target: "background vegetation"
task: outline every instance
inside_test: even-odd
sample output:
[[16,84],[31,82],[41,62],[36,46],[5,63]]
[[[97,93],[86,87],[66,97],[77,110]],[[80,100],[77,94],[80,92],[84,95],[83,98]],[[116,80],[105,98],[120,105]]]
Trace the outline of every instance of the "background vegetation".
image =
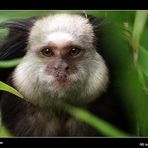
[[[97,17],[104,17],[114,22],[115,26],[111,26],[106,29],[104,41],[106,49],[110,49],[107,52],[108,60],[112,61],[115,68],[117,68],[117,79],[120,83],[120,93],[123,101],[126,107],[130,117],[136,125],[136,131],[134,136],[148,136],[148,83],[148,26],[147,21],[148,11],[85,11],[86,14],[91,14]],[[87,111],[67,105],[65,106],[70,114],[77,117],[86,122],[95,128],[100,132],[101,132],[106,136],[123,137],[127,136],[131,136],[131,135],[122,131],[100,119],[95,117]],[[59,12],[57,13],[70,12],[68,11],[0,11],[0,23],[4,22],[10,19],[27,18],[33,16],[41,16],[49,14]],[[0,81],[0,90],[7,91],[16,95],[23,97],[17,91]],[[117,38],[118,34],[121,30],[115,29],[111,29],[112,27],[116,28],[116,24],[123,27],[126,30],[122,31],[125,38],[128,42],[128,44]],[[12,61],[0,61],[0,67],[9,67],[14,66],[19,63],[19,60],[14,60]],[[0,127],[0,136],[10,136],[9,132],[4,129],[6,128]],[[4,36],[8,31],[4,29],[0,29],[0,41],[2,41]],[[84,13],[84,11],[69,11],[75,13]]]

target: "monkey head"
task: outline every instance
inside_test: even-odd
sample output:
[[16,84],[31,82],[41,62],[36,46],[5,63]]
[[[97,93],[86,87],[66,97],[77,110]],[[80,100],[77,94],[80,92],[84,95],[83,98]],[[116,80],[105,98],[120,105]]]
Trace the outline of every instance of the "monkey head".
[[109,80],[108,73],[108,69],[102,56],[97,52],[96,47],[94,43],[96,37],[93,29],[93,25],[89,21],[89,19],[83,16],[74,14],[57,14],[44,17],[36,21],[31,29],[27,42],[28,42],[26,55],[24,57],[21,63],[18,65],[13,74],[13,80],[16,87],[22,94],[26,100],[30,101],[35,104],[42,106],[58,102],[62,100],[75,104],[88,103],[92,101],[104,91],[105,91]]

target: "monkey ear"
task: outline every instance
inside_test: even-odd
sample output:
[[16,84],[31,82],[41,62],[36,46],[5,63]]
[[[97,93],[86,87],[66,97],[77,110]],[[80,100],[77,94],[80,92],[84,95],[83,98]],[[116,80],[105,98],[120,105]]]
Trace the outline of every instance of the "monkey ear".
[[0,29],[8,29],[8,33],[4,39],[4,41],[1,45],[0,50],[0,60],[6,60],[21,57],[25,54],[25,49],[27,45],[27,40],[30,30],[34,23],[37,19],[37,17],[31,17],[33,18],[17,20],[13,20],[6,22],[0,24]]

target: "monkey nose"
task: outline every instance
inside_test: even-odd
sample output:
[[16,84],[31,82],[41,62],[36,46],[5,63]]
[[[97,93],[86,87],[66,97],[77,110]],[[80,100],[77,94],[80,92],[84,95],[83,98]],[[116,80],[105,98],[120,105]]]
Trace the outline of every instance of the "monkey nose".
[[64,62],[65,63],[60,64],[56,64],[55,63],[54,68],[56,71],[60,69],[60,70],[67,71],[69,68],[68,64]]

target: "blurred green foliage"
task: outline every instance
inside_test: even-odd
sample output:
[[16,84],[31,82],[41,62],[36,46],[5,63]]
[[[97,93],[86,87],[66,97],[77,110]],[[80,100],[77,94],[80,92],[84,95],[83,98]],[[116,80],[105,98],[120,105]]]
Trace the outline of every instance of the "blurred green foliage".
[[1,125],[0,128],[0,137],[11,137],[12,136],[9,132],[5,127]]
[[[112,22],[113,25],[105,28],[103,43],[104,43],[105,54],[107,59],[112,62],[113,68],[117,70],[115,75],[120,85],[118,90],[122,97],[121,98],[130,117],[134,124],[135,128],[135,136],[148,136],[148,118],[147,114],[148,110],[148,44],[147,40],[148,36],[148,24],[147,19],[148,11],[99,11],[85,11],[86,14],[90,14],[99,17],[104,17]],[[74,116],[86,122],[98,130],[103,132],[105,136],[128,136],[128,135],[105,122],[100,119],[95,118],[94,116],[83,110],[70,107],[72,108],[67,111]],[[52,11],[42,10],[40,11],[0,11],[0,23],[6,21],[10,19],[28,18],[34,16],[41,16],[48,15],[52,13],[61,13],[65,12],[72,13],[83,13],[85,12],[80,10],[70,11],[66,10],[62,11],[58,10]],[[15,91],[1,82],[0,85],[0,89],[5,90],[18,95]],[[9,67],[13,66],[18,62],[14,60],[13,62],[5,63],[2,61],[0,61],[0,67]],[[0,29],[0,40],[2,41],[7,32],[8,31],[4,29]],[[0,130],[0,134],[2,135],[5,133]],[[122,32],[126,34],[122,36]]]
[[65,103],[64,107],[68,113],[69,113],[73,116],[85,122],[96,129],[97,131],[98,129],[98,132],[103,134],[104,135],[114,137],[126,137],[131,136],[131,135],[120,130],[116,127],[115,127],[112,125],[104,121],[98,117],[96,117],[92,114],[90,113],[86,110],[82,109],[66,104]]
[[21,61],[20,57],[19,59],[15,59],[11,60],[7,61],[9,60],[5,61],[0,61],[0,67],[3,68],[8,68],[13,67],[17,65],[21,62]]

